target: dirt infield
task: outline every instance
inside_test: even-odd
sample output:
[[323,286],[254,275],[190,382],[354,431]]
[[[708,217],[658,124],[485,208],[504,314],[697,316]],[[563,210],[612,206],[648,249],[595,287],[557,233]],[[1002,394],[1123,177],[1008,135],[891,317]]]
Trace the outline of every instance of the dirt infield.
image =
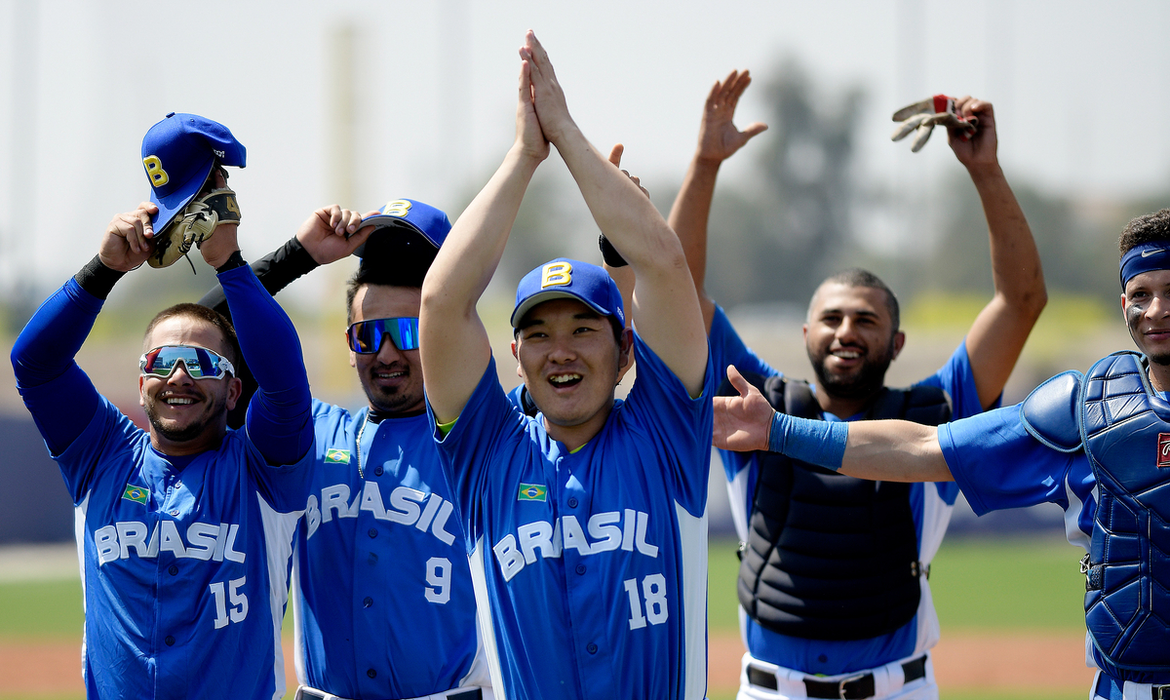
[[[993,634],[947,633],[933,654],[936,676],[941,687],[968,690],[1023,690],[1034,688],[1050,692],[1066,689],[1084,692],[1094,673],[1084,665],[1084,637],[1080,634],[1059,633],[1053,634],[1031,633],[1004,637]],[[76,694],[79,698],[85,696],[80,674],[80,646],[73,642],[0,643],[0,679],[4,679],[2,694],[29,696]],[[712,689],[737,688],[743,647],[737,635],[719,634],[710,636],[709,657],[709,684]],[[290,687],[296,687],[290,645],[285,642],[286,672]]]

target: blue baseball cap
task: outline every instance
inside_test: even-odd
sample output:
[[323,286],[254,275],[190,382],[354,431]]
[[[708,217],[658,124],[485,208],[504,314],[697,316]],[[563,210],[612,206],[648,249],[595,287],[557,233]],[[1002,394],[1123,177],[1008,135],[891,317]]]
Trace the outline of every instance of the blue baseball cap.
[[152,126],[143,139],[141,151],[145,170],[152,187],[150,201],[158,206],[159,211],[152,219],[156,232],[164,229],[201,189],[217,160],[223,165],[245,167],[246,150],[224,125],[197,115],[171,112],[161,121]]
[[579,300],[601,315],[615,317],[621,326],[625,325],[623,302],[617,285],[603,268],[589,263],[563,258],[558,258],[536,268],[524,276],[517,287],[516,304],[511,316],[511,325],[516,328],[527,312],[540,303],[560,298],[569,298]]
[[416,200],[406,199],[398,199],[390,201],[379,209],[379,213],[363,219],[358,229],[372,225],[376,227],[367,240],[354,251],[354,255],[365,258],[366,246],[376,237],[384,237],[389,234],[381,232],[382,229],[396,229],[416,233],[437,249],[441,246],[452,226],[446,214],[441,210]]

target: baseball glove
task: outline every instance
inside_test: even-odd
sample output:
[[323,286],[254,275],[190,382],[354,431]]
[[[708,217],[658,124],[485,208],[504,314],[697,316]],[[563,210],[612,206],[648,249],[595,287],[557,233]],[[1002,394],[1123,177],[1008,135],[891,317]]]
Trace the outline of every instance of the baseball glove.
[[218,226],[229,223],[237,223],[242,219],[234,191],[225,187],[208,191],[190,202],[181,215],[175,217],[163,232],[155,236],[155,248],[148,261],[149,265],[156,268],[167,267],[188,254],[193,246],[198,246],[213,235]]
[[901,123],[891,136],[892,141],[898,141],[913,132],[917,132],[911,147],[912,152],[918,152],[927,142],[935,125],[942,125],[948,128],[963,129],[963,139],[969,139],[976,129],[978,121],[975,117],[965,118],[956,111],[954,98],[939,94],[903,108],[894,113],[892,120]]

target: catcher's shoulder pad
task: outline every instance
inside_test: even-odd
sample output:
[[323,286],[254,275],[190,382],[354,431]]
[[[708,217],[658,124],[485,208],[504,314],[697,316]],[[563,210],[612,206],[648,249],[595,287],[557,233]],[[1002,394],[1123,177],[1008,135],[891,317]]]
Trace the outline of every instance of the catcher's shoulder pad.
[[236,194],[233,190],[226,188],[220,188],[211,191],[199,198],[200,202],[216,213],[218,223],[237,222],[241,221],[241,213],[236,198]]
[[1078,418],[1081,386],[1084,378],[1080,372],[1070,369],[1047,380],[1030,393],[1020,406],[1020,416],[1025,429],[1036,439],[1050,448],[1065,453],[1072,453],[1081,449],[1081,437]]

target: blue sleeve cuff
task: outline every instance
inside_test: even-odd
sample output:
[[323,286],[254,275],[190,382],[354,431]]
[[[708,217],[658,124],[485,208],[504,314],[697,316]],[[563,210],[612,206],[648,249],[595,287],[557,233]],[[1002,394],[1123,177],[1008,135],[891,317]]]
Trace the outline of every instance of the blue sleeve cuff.
[[769,451],[783,454],[793,459],[836,471],[841,468],[848,436],[848,423],[817,420],[793,417],[776,411],[773,416],[769,438]]

